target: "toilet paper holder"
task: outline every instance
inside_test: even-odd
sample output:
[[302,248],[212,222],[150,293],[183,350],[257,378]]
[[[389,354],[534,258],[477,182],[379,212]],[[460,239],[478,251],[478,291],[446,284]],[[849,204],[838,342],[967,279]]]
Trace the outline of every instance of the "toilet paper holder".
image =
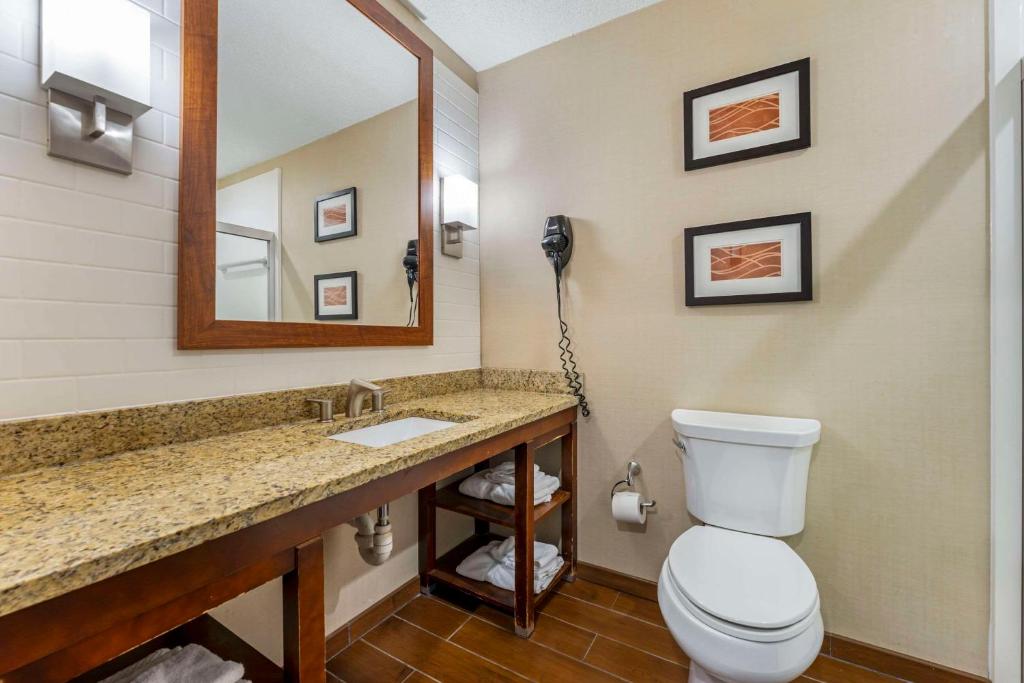
[[[610,497],[614,497],[620,486],[624,485],[628,488],[634,487],[634,481],[637,476],[642,473],[642,468],[638,462],[631,460],[627,466],[626,478],[617,482],[613,485],[610,493]],[[656,507],[656,501],[652,500],[648,502],[640,501],[641,508],[649,509]]]

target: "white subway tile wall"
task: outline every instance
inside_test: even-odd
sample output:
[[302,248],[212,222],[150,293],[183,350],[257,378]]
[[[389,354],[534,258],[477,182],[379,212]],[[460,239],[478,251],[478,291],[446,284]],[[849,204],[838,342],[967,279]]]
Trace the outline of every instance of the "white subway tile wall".
[[[39,86],[38,53],[39,0],[4,0],[0,5],[0,420],[344,382],[353,377],[379,377],[480,367],[479,239],[470,232],[463,260],[441,257],[435,221],[435,345],[426,348],[332,349],[187,352],[175,349],[180,82],[180,0],[135,0],[152,13],[152,110],[137,120],[133,175],[126,177],[46,156],[46,94]],[[477,93],[440,63],[435,61],[435,138],[436,176],[458,173],[479,182]]]

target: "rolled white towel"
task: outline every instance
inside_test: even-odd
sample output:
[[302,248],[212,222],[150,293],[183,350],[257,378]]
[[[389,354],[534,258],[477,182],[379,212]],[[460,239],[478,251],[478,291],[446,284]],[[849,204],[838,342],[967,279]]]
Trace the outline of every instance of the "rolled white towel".
[[138,675],[146,671],[154,666],[159,662],[175,654],[181,650],[180,646],[173,648],[162,648],[154,651],[145,657],[99,682],[102,683],[130,683],[137,679]]

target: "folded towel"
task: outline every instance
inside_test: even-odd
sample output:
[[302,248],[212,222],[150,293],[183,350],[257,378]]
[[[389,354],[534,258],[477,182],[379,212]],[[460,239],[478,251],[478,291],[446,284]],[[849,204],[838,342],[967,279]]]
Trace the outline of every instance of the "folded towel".
[[[550,544],[535,541],[534,548],[534,568],[535,576],[549,569],[559,555],[558,547]],[[510,536],[490,551],[491,557],[510,569],[515,570],[515,536]]]
[[[511,590],[515,589],[515,571],[501,563],[497,563],[488,573],[487,578],[488,582],[500,588]],[[560,556],[556,556],[556,560],[548,570],[534,575],[534,593],[540,593],[548,586],[565,561]]]
[[[550,502],[553,493],[558,490],[560,483],[559,478],[542,473],[540,478],[536,478],[534,484],[534,505]],[[515,506],[515,484],[497,484],[490,490],[488,498],[498,504]]]
[[244,675],[243,666],[238,663],[225,661],[202,646],[195,644],[190,644],[182,648],[179,648],[130,680],[134,683],[238,683]]
[[[498,587],[508,590],[515,590],[514,555],[514,545],[507,545],[510,538],[503,541],[493,541],[478,549],[462,561],[455,570],[459,574],[478,581],[486,581]],[[549,544],[535,542],[535,557],[544,557],[548,560],[538,569],[535,561],[534,584],[535,594],[544,590],[564,563],[556,548]],[[509,567],[500,558],[504,558],[508,553],[501,553],[497,550],[502,546],[513,549],[513,562]],[[554,555],[550,555],[553,549]]]
[[[515,484],[515,463],[512,461],[506,461],[489,470],[485,470],[485,477],[490,481],[501,484]],[[536,463],[534,466],[534,475],[537,476],[540,471],[539,467]]]
[[456,568],[457,573],[468,578],[479,581],[486,581],[488,572],[498,562],[492,557],[491,552],[501,544],[501,541],[493,541],[476,550],[462,561]]
[[[493,481],[490,476],[495,470],[483,470],[474,474],[460,482],[459,491],[466,495],[480,499],[489,500],[504,505],[515,505],[514,475],[509,483],[501,483]],[[553,493],[558,490],[560,483],[558,478],[544,473],[535,465],[534,490],[534,505],[549,502]],[[511,466],[514,473],[514,463],[503,463],[497,468],[507,465]]]
[[181,647],[176,647],[172,649],[168,648],[163,648],[156,650],[137,662],[100,681],[100,683],[130,683],[136,679],[138,675],[148,670],[162,660],[180,651]]

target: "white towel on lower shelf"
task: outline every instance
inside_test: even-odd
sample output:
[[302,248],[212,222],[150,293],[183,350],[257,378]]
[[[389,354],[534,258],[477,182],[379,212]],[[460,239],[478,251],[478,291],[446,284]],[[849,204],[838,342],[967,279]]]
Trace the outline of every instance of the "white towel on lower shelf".
[[[559,557],[559,552],[557,547],[553,545],[539,542],[534,543],[534,567],[535,575],[548,569],[551,564]],[[515,536],[509,536],[496,547],[490,551],[491,556],[509,569],[515,569]]]
[[156,651],[139,662],[106,679],[101,683],[240,683],[244,674],[243,666],[236,662],[225,661],[201,645],[190,644],[186,646]]
[[[510,537],[504,541],[493,541],[478,549],[462,561],[456,568],[457,574],[479,581],[485,581],[500,588],[511,590],[515,589],[514,545],[508,542],[515,539]],[[564,563],[555,546],[535,541],[534,552],[535,556],[534,593],[540,593],[546,588]],[[512,561],[509,565],[504,562],[510,553],[498,553],[502,546],[512,549]],[[539,568],[536,559],[540,557],[547,559]]]
[[[499,467],[478,472],[463,480],[459,486],[459,491],[465,495],[510,506],[515,504],[515,485],[513,476],[510,482],[504,480],[504,473],[498,478],[502,481],[495,481],[492,476],[496,470],[504,465],[512,465],[514,470],[514,463],[502,463]],[[535,464],[534,477],[534,505],[550,502],[553,493],[558,490],[560,483],[558,478],[544,473]]]

